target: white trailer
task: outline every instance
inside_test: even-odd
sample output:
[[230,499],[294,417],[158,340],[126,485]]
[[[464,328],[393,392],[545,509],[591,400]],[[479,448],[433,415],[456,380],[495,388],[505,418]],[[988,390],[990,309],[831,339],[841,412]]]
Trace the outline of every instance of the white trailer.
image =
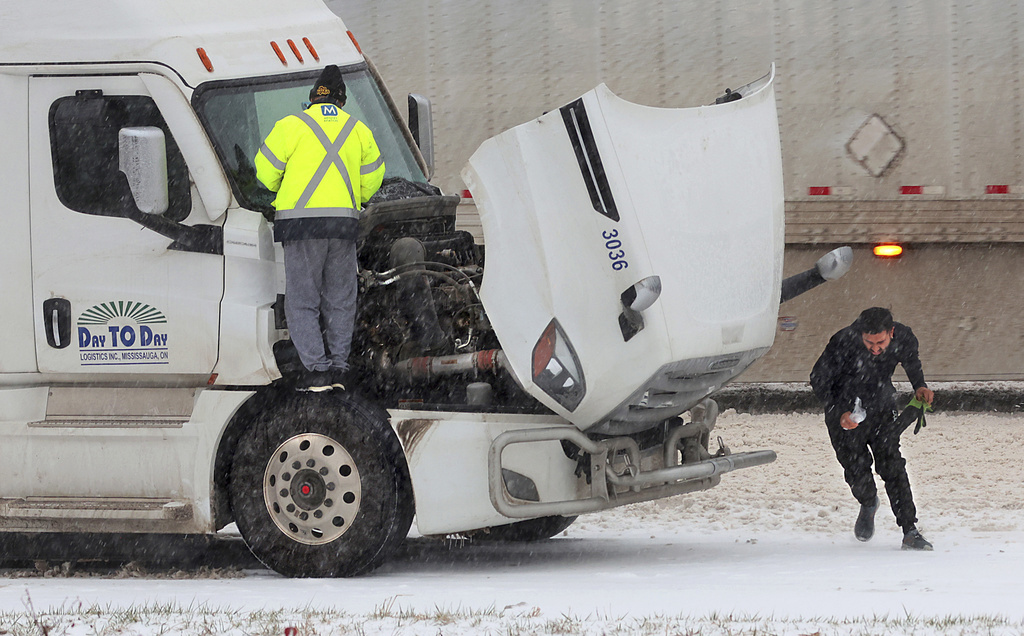
[[[851,276],[840,285],[786,306],[773,349],[747,371],[742,381],[807,381],[809,370],[831,334],[872,304],[888,306],[919,335],[928,380],[1024,380],[1024,323],[1018,299],[1024,296],[1024,158],[1024,116],[1019,78],[1024,70],[1024,13],[1019,4],[988,0],[870,0],[855,3],[832,0],[623,1],[612,3],[571,0],[514,8],[481,0],[406,0],[368,5],[350,0],[327,0],[330,7],[350,12],[349,28],[372,43],[368,55],[391,69],[391,86],[431,95],[440,106],[435,121],[444,152],[439,154],[436,182],[459,189],[458,170],[483,139],[567,100],[600,81],[631,102],[670,108],[707,101],[758,73],[765,60],[775,60],[786,201],[786,260],[789,273],[808,268],[824,246],[850,244],[858,255]],[[898,261],[874,258],[871,248],[882,242],[899,242],[906,250]],[[461,209],[472,219],[469,198]]]
[[[6,186],[0,258],[0,547],[12,533],[212,533],[234,521],[252,552],[271,568],[290,576],[353,576],[378,566],[407,535],[413,515],[422,534],[470,533],[525,539],[552,537],[583,512],[713,487],[724,472],[771,462],[770,449],[735,454],[708,446],[718,407],[707,397],[767,351],[773,340],[780,301],[845,272],[850,251],[836,250],[800,275],[784,281],[781,160],[772,75],[741,88],[739,100],[688,109],[656,109],[628,103],[602,85],[537,119],[486,141],[468,162],[464,177],[477,194],[488,242],[485,274],[482,247],[454,227],[458,199],[429,185],[430,104],[414,97],[415,130],[404,124],[383,84],[342,23],[318,0],[223,2],[177,1],[68,6],[57,12],[38,3],[4,2],[0,65],[1,171]],[[387,162],[385,185],[361,216],[359,312],[352,365],[363,374],[356,390],[316,394],[295,391],[298,366],[281,309],[284,289],[281,250],[272,240],[272,197],[254,178],[252,159],[275,120],[298,109],[322,67],[340,65],[348,88],[348,109],[372,128]]]

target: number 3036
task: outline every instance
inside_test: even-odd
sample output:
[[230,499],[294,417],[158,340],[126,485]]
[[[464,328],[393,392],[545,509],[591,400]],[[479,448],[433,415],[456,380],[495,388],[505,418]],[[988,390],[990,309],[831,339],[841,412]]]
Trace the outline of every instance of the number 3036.
[[605,241],[605,247],[608,251],[608,255],[611,260],[611,268],[616,271],[628,268],[628,263],[625,259],[625,253],[622,247],[622,241],[618,239],[618,229],[612,229],[614,230],[602,232],[602,236]]

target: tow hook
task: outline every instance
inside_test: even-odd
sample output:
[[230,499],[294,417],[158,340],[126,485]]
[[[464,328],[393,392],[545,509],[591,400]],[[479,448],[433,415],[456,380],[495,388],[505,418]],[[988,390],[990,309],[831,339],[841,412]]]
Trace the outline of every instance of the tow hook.
[[717,441],[719,446],[718,450],[713,457],[721,457],[731,455],[732,453],[728,446],[724,442],[721,436],[717,436]]

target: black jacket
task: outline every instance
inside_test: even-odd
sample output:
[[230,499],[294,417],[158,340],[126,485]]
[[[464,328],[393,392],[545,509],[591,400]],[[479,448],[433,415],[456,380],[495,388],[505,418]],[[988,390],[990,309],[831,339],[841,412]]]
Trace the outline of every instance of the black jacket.
[[856,397],[860,397],[866,410],[879,410],[895,408],[895,391],[891,378],[897,364],[902,365],[915,391],[926,385],[919,356],[917,339],[909,327],[897,322],[894,326],[894,334],[890,344],[885,351],[874,357],[863,344],[861,334],[855,323],[834,334],[823,352],[816,362],[810,375],[810,382],[815,394],[826,405],[826,412],[836,408],[838,413],[853,412]]

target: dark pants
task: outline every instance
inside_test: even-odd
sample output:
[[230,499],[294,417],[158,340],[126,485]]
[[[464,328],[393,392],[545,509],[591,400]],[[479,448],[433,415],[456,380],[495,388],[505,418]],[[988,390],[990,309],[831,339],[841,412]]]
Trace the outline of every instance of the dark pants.
[[347,370],[357,303],[357,260],[355,241],[340,239],[310,239],[283,242],[286,280],[285,313],[291,339],[304,366],[311,371]]
[[890,405],[880,409],[874,408],[867,407],[867,418],[856,429],[844,430],[839,423],[842,413],[832,409],[826,412],[826,424],[837,459],[844,469],[844,476],[855,498],[863,505],[871,505],[877,495],[877,491],[872,470],[872,461],[879,476],[883,479],[890,504],[898,525],[905,530],[914,526],[917,520],[915,507],[906,468],[906,461],[900,453],[900,436],[906,425],[897,420],[895,412]]

